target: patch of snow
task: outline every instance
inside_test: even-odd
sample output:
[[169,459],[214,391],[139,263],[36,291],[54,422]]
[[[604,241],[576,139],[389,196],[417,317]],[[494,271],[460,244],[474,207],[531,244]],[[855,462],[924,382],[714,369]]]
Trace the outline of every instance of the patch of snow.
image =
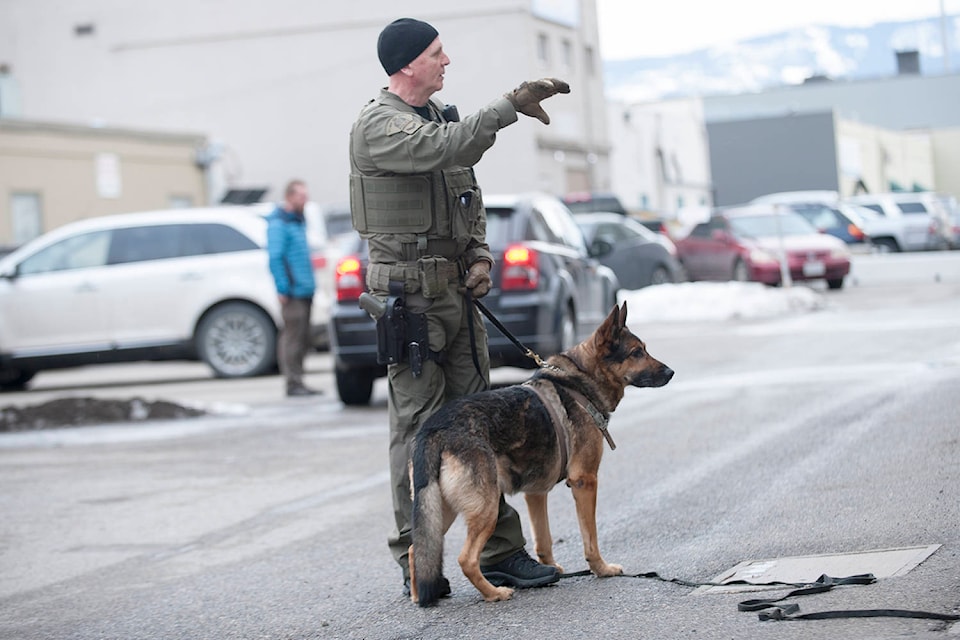
[[825,304],[822,295],[807,286],[794,286],[786,288],[774,288],[758,283],[726,282],[687,282],[675,284],[664,284],[631,291],[621,291],[618,296],[618,302],[627,302],[630,322],[684,322],[737,320],[770,318],[813,311],[824,308]]

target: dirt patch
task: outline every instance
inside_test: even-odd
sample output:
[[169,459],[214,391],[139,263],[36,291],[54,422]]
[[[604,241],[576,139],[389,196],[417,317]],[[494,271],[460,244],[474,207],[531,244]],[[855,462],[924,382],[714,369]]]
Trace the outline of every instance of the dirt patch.
[[147,401],[138,397],[126,400],[104,399],[85,397],[56,399],[42,404],[20,407],[0,407],[0,432],[6,432],[36,430],[74,426],[96,425],[118,422],[137,422],[151,420],[168,420],[200,416],[206,414],[202,410],[186,407],[165,401]]

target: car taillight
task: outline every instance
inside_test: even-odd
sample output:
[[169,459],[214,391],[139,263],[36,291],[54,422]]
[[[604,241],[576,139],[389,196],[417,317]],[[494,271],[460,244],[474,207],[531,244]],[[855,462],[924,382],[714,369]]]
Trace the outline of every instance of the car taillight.
[[848,227],[848,232],[850,236],[857,240],[863,240],[865,235],[863,231],[859,227],[854,224],[850,224]]
[[521,245],[512,245],[505,250],[501,275],[501,287],[502,291],[519,290],[532,290],[537,288],[539,280],[538,254],[534,249]]
[[347,256],[338,261],[335,272],[335,277],[336,295],[337,301],[347,301],[358,300],[360,296],[365,290],[362,274],[361,264],[358,258],[354,256]]

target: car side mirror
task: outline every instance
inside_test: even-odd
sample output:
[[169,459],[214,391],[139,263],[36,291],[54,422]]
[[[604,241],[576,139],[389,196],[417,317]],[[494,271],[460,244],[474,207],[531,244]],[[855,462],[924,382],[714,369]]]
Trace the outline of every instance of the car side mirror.
[[595,258],[599,258],[609,254],[613,249],[613,245],[605,240],[595,239],[591,244],[589,248],[589,256]]

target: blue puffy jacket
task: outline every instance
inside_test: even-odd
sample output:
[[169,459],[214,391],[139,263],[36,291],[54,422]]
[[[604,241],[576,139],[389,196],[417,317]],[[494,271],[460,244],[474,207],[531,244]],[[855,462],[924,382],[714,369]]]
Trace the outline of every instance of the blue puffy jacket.
[[267,247],[269,258],[269,268],[274,278],[278,294],[296,298],[313,298],[316,286],[306,234],[304,216],[288,212],[278,206],[267,218],[268,224]]

